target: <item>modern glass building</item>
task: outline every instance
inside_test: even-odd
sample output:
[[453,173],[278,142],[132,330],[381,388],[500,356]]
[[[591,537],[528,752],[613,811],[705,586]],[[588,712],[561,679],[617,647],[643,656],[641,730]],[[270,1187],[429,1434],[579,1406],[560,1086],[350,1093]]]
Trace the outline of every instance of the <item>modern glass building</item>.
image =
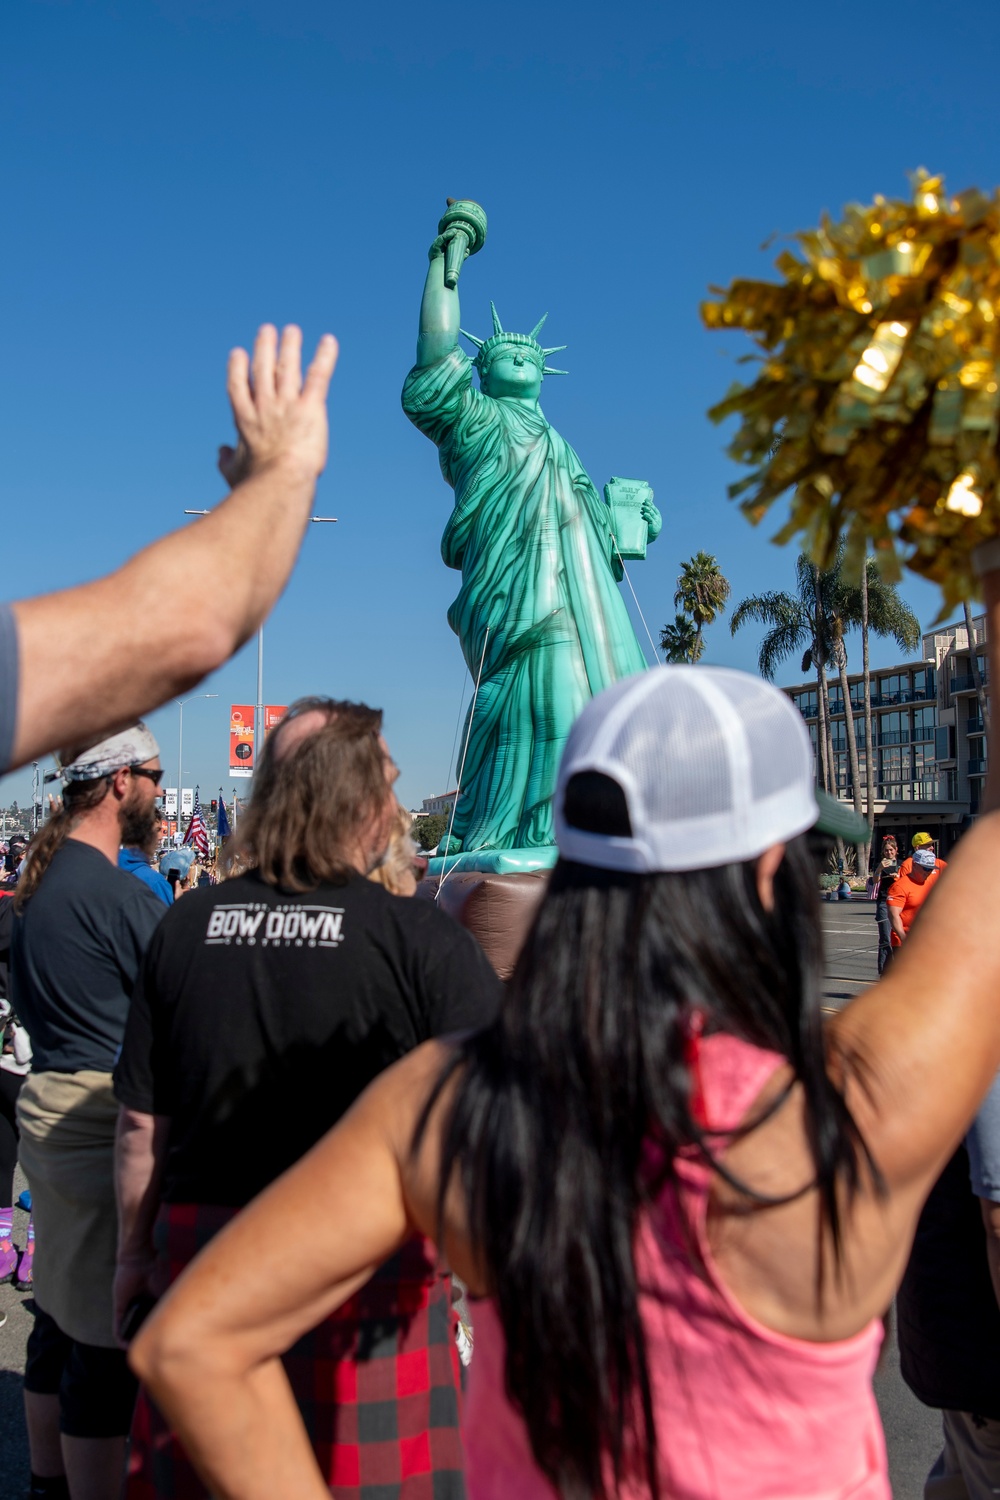
[[[945,852],[979,809],[986,766],[985,738],[971,657],[974,650],[987,693],[985,646],[985,616],[974,617],[971,651],[964,621],[939,627],[922,637],[922,659],[871,672],[876,835],[890,831],[906,841],[921,828],[933,833]],[[848,750],[845,706],[839,678],[829,677],[828,685],[834,778],[838,797],[851,801],[853,795]],[[862,674],[848,673],[850,702],[858,750],[862,802],[865,796],[867,755]],[[818,687],[814,680],[784,688],[806,719],[820,766]]]

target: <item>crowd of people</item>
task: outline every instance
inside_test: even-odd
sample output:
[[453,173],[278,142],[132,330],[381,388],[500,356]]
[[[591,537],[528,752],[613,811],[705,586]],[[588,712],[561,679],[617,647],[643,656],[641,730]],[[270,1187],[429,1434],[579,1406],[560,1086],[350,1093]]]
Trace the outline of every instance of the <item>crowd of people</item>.
[[[229,383],[240,442],[220,459],[233,492],[211,515],[92,586],[0,610],[0,751],[7,767],[56,749],[63,793],[0,902],[4,1048],[0,1077],[0,1199],[12,1200],[15,1155],[29,1180],[35,1241],[12,1247],[12,1206],[0,1206],[0,1270],[34,1292],[23,1393],[35,1500],[243,1500],[359,1495],[369,1500],[552,1500],[552,1496],[887,1500],[887,1456],[871,1386],[887,1311],[898,1290],[903,1371],[921,1398],[946,1408],[943,1451],[926,1494],[979,1498],[1000,1488],[1000,1087],[1000,950],[990,920],[966,921],[991,890],[996,791],[945,869],[924,834],[905,863],[887,838],[877,870],[880,981],[829,1021],[822,1018],[819,872],[833,837],[863,839],[866,827],[816,791],[809,734],[791,702],[769,684],[727,668],[661,667],[617,682],[583,708],[563,753],[553,807],[558,856],[511,979],[503,986],[478,941],[416,889],[424,873],[394,791],[397,770],[376,709],[319,696],[298,700],[267,739],[249,807],[224,852],[222,878],[177,895],[149,864],[162,771],[157,743],[139,716],[225,659],[267,613],[291,568],[326,452],[325,399],[336,347],[326,339],[303,381],[298,331],[261,330],[253,357],[233,355]],[[144,583],[179,561],[219,582],[167,641],[149,650]],[[1000,681],[1000,567],[991,555],[983,565],[992,678]],[[471,1362],[459,1359],[456,1282],[473,1329]]]

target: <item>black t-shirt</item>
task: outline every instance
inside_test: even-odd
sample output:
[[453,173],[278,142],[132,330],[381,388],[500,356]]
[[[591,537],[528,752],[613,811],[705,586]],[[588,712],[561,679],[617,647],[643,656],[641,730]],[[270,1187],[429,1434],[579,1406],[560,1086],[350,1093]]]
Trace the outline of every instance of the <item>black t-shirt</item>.
[[495,1015],[501,985],[474,938],[430,902],[397,897],[360,876],[302,894],[274,889],[254,873],[189,893],[165,914],[144,962],[115,1079],[116,1095],[127,1107],[172,1118],[161,1194],[165,1201],[242,1206],[296,1161],[329,1129],[378,1073],[432,1036],[482,1026]]
[[20,914],[15,915],[10,960],[10,1001],[31,1036],[34,1072],[112,1071],[125,1029],[130,999],[145,950],[166,908],[145,885],[120,869],[96,848],[71,837],[57,850],[38,887]]
[[922,1403],[1000,1420],[1000,1314],[988,1267],[985,1231],[978,1198],[972,1192],[967,1151],[963,1145],[955,1154],[930,1193],[919,1220],[910,1259],[897,1296],[898,1338],[903,1378]]
[[880,864],[875,868],[878,876],[878,884],[875,897],[876,901],[883,901],[887,898],[889,890],[899,875],[899,862],[895,862],[884,870]]

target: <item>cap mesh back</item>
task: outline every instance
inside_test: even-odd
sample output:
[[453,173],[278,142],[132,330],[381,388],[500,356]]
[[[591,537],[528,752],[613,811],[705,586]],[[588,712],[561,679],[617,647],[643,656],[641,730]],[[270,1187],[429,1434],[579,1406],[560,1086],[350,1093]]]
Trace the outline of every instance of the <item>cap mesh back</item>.
[[787,701],[772,692],[763,691],[760,681],[732,673],[716,684],[738,711],[746,729],[750,754],[751,795],[756,802],[779,792],[801,777],[801,737],[795,736],[796,724],[789,717]]
[[[600,867],[633,871],[690,870],[753,858],[771,844],[793,837],[813,824],[818,814],[813,781],[813,757],[806,728],[793,704],[771,684],[725,667],[663,666],[613,685],[586,705],[570,735],[561,765],[555,813],[558,844],[565,857]],[[627,797],[632,834],[625,837],[568,827],[561,799],[571,778],[589,770],[621,784]]]
[[611,756],[624,762],[641,788],[644,814],[656,825],[729,812],[733,805],[733,791],[726,746],[717,726],[715,713],[694,685],[675,677],[669,694],[652,694],[637,704],[609,746]]

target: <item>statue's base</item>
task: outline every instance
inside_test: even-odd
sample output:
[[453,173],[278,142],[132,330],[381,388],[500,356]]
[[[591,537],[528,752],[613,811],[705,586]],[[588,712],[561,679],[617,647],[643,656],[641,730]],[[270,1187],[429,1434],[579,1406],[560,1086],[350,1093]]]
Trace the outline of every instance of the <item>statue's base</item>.
[[457,874],[475,873],[488,874],[527,874],[553,868],[559,854],[555,846],[532,848],[483,850],[431,857],[428,861],[427,877],[439,880]]
[[554,850],[496,851],[495,856],[519,854],[533,859],[532,868],[501,871],[454,867],[455,860],[483,858],[483,854],[434,859],[430,866],[447,866],[443,876],[441,869],[430,869],[418,888],[418,896],[433,900],[446,912],[468,929],[479,942],[501,980],[509,979],[545,891],[555,855]]

